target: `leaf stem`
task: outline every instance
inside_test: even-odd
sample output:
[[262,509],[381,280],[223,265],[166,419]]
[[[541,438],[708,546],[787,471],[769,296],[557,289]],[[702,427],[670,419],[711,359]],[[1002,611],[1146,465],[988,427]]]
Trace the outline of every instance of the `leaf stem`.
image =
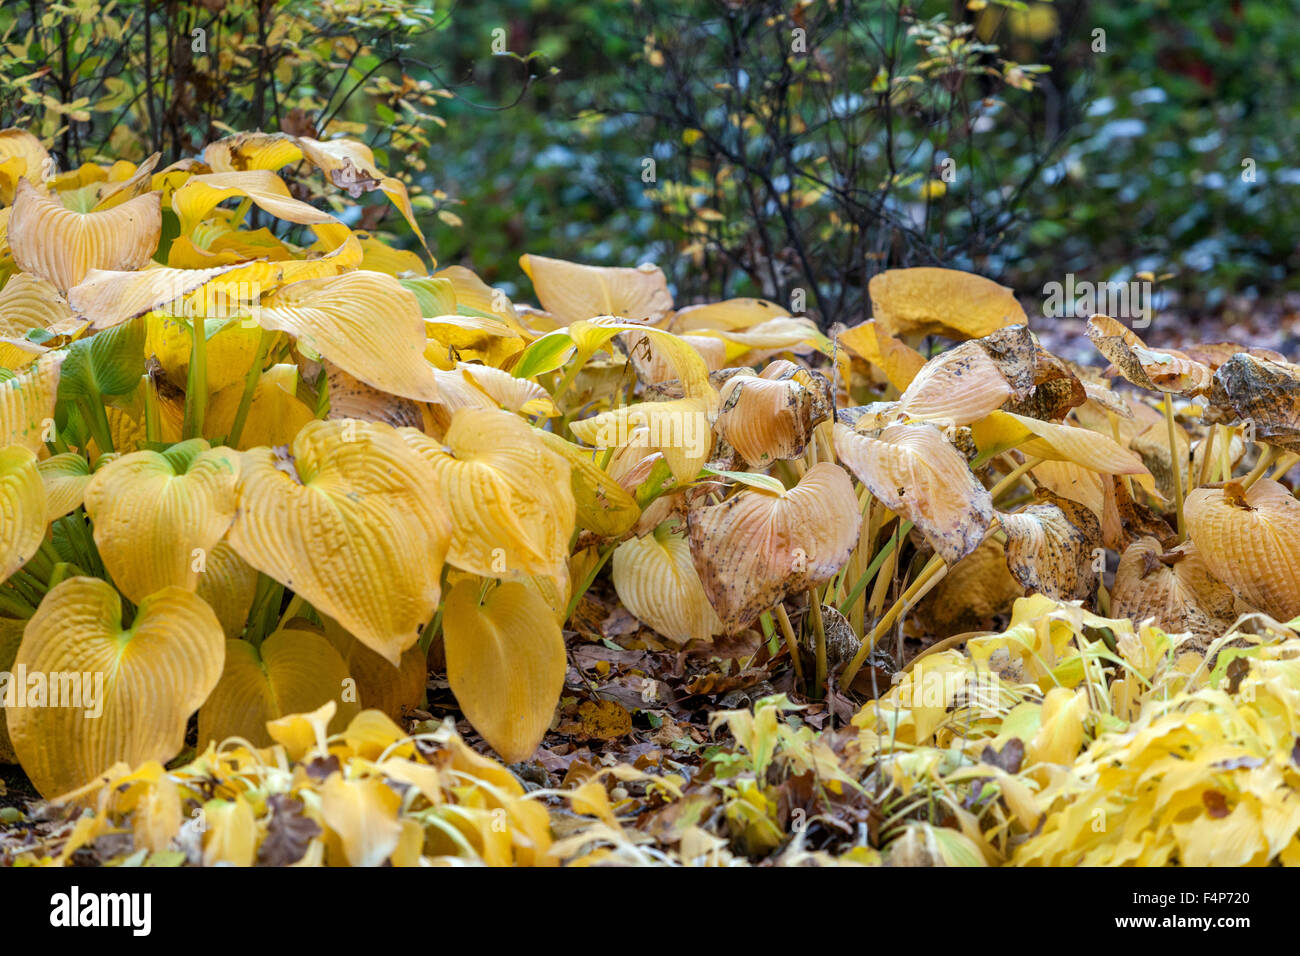
[[249,371],[246,375],[239,405],[229,434],[224,443],[233,448],[237,448],[249,413],[257,385],[260,379],[264,362],[275,336],[272,332],[262,330],[257,352]]
[[1176,504],[1178,543],[1186,541],[1186,530],[1184,508],[1182,478],[1182,466],[1184,462],[1179,461],[1176,439],[1176,428],[1171,394],[1167,392],[1164,395],[1164,407],[1171,460],[1171,469],[1174,495]]

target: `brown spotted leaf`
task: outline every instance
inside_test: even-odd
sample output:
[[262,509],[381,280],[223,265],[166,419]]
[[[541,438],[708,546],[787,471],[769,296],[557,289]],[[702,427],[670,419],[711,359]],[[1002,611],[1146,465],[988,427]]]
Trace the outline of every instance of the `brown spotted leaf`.
[[1094,315],[1088,320],[1087,333],[1094,345],[1113,365],[1120,375],[1134,385],[1151,390],[1184,394],[1199,394],[1209,386],[1211,377],[1210,368],[1180,352],[1168,350],[1162,351],[1151,349],[1134,332],[1108,316]]
[[912,381],[899,399],[899,409],[910,418],[965,425],[983,418],[1009,400],[1024,400],[1034,390],[1035,342],[1026,325],[1016,325],[998,331],[988,336],[963,343],[929,360]]
[[1213,423],[1234,423],[1248,420],[1254,423],[1256,435],[1264,441],[1294,452],[1300,452],[1300,367],[1286,362],[1270,361],[1243,352],[1231,357],[1216,371],[1209,395],[1210,405],[1206,418]]
[[1018,513],[1001,516],[1001,524],[1007,535],[1006,553],[1008,568],[1029,593],[1041,593],[1054,600],[1090,600],[1096,589],[1098,577],[1093,568],[1094,550],[1101,547],[1101,526],[1096,516],[1085,505],[1059,497],[1041,488],[1037,493],[1041,503],[1028,506]]
[[844,565],[856,544],[861,519],[851,479],[840,466],[822,461],[808,470],[797,486],[781,494],[745,489],[716,505],[692,508],[688,515],[691,554],[702,584],[727,633],[738,631],[781,600],[785,594],[827,580]]

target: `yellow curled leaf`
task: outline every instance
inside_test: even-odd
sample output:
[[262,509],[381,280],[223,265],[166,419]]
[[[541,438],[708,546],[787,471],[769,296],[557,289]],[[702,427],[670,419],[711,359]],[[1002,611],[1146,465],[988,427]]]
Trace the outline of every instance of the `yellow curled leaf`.
[[242,454],[238,491],[239,511],[227,539],[243,560],[291,589],[395,665],[416,639],[438,605],[440,575],[451,529],[435,479],[424,462],[392,428],[380,424],[343,420],[309,423],[300,430],[289,448],[255,448]]
[[201,568],[205,566],[209,552],[221,541],[235,516],[239,458],[231,448],[211,449],[203,439],[190,439],[163,452],[139,451],[117,458],[95,473],[85,491],[85,508],[94,525],[94,539],[105,566],[124,595],[136,602],[171,584],[192,591],[196,589]]
[[875,320],[870,320],[839,333],[837,341],[850,351],[881,370],[890,384],[900,391],[906,389],[926,362],[925,357],[915,350],[883,330]]
[[172,196],[171,204],[180,221],[180,235],[187,236],[222,201],[235,197],[247,199],[272,216],[292,223],[308,225],[338,222],[335,217],[293,197],[279,176],[266,168],[191,176]]
[[617,316],[627,320],[653,322],[662,318],[672,309],[673,303],[664,274],[658,267],[647,264],[635,268],[590,266],[526,253],[520,260],[520,265],[531,280],[542,308],[566,324],[605,315]]
[[382,865],[397,848],[404,831],[397,818],[402,798],[379,777],[350,780],[335,772],[319,788],[321,818],[336,841],[343,859],[330,861],[335,865],[349,865],[355,867],[377,867]]
[[43,183],[55,165],[39,139],[25,130],[9,128],[0,131],[0,201],[7,205],[13,203],[19,179],[25,179],[33,183]]
[[8,227],[8,236],[15,260],[21,270],[50,281],[64,294],[94,269],[131,271],[145,267],[157,248],[162,226],[159,193],[147,193],[104,211],[81,213],[65,208],[58,198],[24,180],[19,183]]
[[799,369],[786,377],[779,377],[780,367],[792,363],[774,363],[760,376],[741,374],[730,377],[719,391],[720,410],[716,425],[718,433],[752,466],[763,467],[776,460],[789,460],[801,456],[812,436],[814,427],[829,414],[831,407],[829,384],[817,373]]
[[734,298],[719,302],[685,307],[676,311],[672,316],[671,330],[679,334],[695,330],[702,330],[728,332],[748,329],[776,318],[789,318],[791,313],[775,303],[757,298]]
[[838,465],[822,461],[808,470],[795,487],[779,494],[745,489],[716,505],[692,508],[688,513],[690,549],[700,580],[727,634],[741,629],[792,591],[801,590],[831,578],[846,563],[856,544],[861,523],[859,506],[848,474]]
[[[141,271],[120,271],[96,270],[89,273],[69,292],[69,301],[81,319],[89,319],[92,332],[114,326],[177,301],[204,287],[210,282],[233,271],[238,266],[224,265],[205,269],[178,269],[158,267]],[[239,293],[239,286],[228,281],[213,284],[217,289]],[[184,314],[184,302],[177,306],[179,314]]]
[[273,743],[266,723],[288,715],[312,711],[332,700],[339,705],[328,727],[328,733],[341,732],[360,709],[355,697],[346,700],[348,673],[345,663],[328,639],[304,626],[290,625],[269,635],[258,648],[243,640],[227,640],[224,668],[220,680],[198,712],[199,749],[233,736],[241,737],[259,748]]
[[568,546],[574,527],[576,506],[570,483],[570,468],[565,460],[549,450],[526,423],[509,412],[466,408],[456,412],[441,444],[414,429],[402,428],[399,433],[428,462],[447,508],[455,517],[447,559],[452,565],[483,577],[542,574],[563,575],[569,553]]
[[314,751],[324,754],[327,748],[327,728],[338,708],[336,700],[330,700],[314,711],[289,715],[267,722],[267,731],[276,744],[284,747],[289,760],[299,761],[307,754]]
[[[221,674],[226,645],[216,615],[198,596],[170,586],[142,600],[129,627],[123,627],[120,595],[100,579],[79,577],[65,580],[50,590],[27,625],[14,667],[28,674],[27,704],[7,711],[11,741],[29,778],[44,797],[51,798],[80,787],[120,760],[134,767],[148,760],[169,761],[182,749],[188,718],[210,694]],[[47,694],[44,705],[34,707],[32,676],[43,677]]]
[[875,321],[891,336],[938,334],[957,340],[983,337],[1003,327],[1027,322],[1027,317],[1011,289],[977,275],[956,270],[930,267],[885,270],[871,278],[868,289]]
[[466,718],[508,764],[524,760],[533,754],[550,724],[564,684],[566,653],[560,626],[538,593],[519,582],[505,582],[491,589],[480,605],[482,582],[471,579],[460,582],[448,594],[442,621],[447,663],[447,679]]
[[356,271],[332,277],[296,282],[280,290],[263,305],[259,319],[264,328],[288,332],[305,345],[356,378],[380,390],[411,399],[433,401],[439,397],[433,368],[423,356],[426,345],[425,328],[416,297],[394,278],[380,273]]
[[971,429],[977,447],[982,451],[1015,445],[1024,455],[1059,461],[1068,461],[1104,474],[1148,475],[1148,471],[1140,456],[1106,436],[1086,428],[1047,422],[1007,412],[994,411],[981,421],[972,424]]
[[207,144],[202,155],[203,161],[215,172],[219,173],[249,170],[276,170],[303,159],[302,151],[291,137],[281,133],[241,132]]
[[0,581],[7,579],[33,556],[39,547],[44,536],[46,521],[45,489],[35,455],[24,447],[10,446],[0,450]]
[[684,534],[674,532],[666,523],[644,538],[632,538],[616,547],[612,561],[612,578],[619,600],[634,616],[663,636],[678,643],[694,640],[706,641],[721,631],[723,626],[709,599],[692,560],[691,549]]
[[363,194],[379,188],[403,216],[423,245],[428,246],[416,218],[406,186],[397,178],[383,174],[376,165],[372,151],[364,143],[344,138],[322,141],[306,137],[296,137],[295,142],[301,149],[305,158],[320,169],[331,183],[347,192],[354,200]]
[[602,413],[593,417],[571,423],[571,431],[581,441],[598,448],[641,449],[643,455],[662,454],[675,479],[680,483],[693,480],[708,460],[713,447],[713,438],[709,405],[701,399],[686,398],[662,402],[645,402]]

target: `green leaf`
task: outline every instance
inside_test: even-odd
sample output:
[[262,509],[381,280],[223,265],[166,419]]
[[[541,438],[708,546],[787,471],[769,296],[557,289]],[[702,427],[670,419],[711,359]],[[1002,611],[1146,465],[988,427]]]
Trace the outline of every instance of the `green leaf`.
[[401,284],[415,295],[419,303],[422,317],[431,317],[456,313],[456,298],[451,280],[429,277],[399,279]]
[[69,348],[67,358],[62,367],[58,393],[59,402],[81,399],[97,400],[102,395],[124,395],[135,389],[145,371],[146,360],[144,354],[146,331],[143,321],[137,318],[73,343]]

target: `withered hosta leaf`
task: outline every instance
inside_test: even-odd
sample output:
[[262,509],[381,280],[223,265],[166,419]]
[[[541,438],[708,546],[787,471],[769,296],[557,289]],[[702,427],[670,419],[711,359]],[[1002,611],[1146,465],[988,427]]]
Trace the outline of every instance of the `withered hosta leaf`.
[[721,410],[715,427],[720,435],[753,466],[763,466],[775,460],[789,460],[802,455],[816,424],[825,418],[831,410],[829,385],[820,374],[803,369],[788,362],[773,363],[759,376],[744,374],[733,375],[720,389]]
[[1283,363],[1287,362],[1286,357],[1279,352],[1266,348],[1245,346],[1229,342],[1219,342],[1217,343],[1202,343],[1185,346],[1181,351],[1190,358],[1205,365],[1215,372],[1224,364],[1239,353],[1246,353],[1253,357],[1264,360]]
[[881,430],[878,437],[858,433],[838,422],[834,428],[834,444],[839,458],[887,508],[908,517],[945,562],[952,564],[978,547],[993,516],[993,505],[988,491],[972,474],[964,457],[946,440],[935,426],[929,424],[891,425]]
[[1244,352],[1233,356],[1216,371],[1209,395],[1210,407],[1206,416],[1208,421],[1218,423],[1235,423],[1248,420],[1254,423],[1256,435],[1265,442],[1300,453],[1300,368],[1290,363],[1257,358]]
[[1204,645],[1223,635],[1236,618],[1234,595],[1230,589],[1211,574],[1194,543],[1188,542],[1168,552],[1154,537],[1143,537],[1130,545],[1121,558],[1112,589],[1111,616],[1130,618],[1136,622],[1154,617],[1156,625],[1170,634],[1191,633]]
[[1281,483],[1262,478],[1243,494],[1240,482],[1228,481],[1222,489],[1200,488],[1188,495],[1184,507],[1188,531],[1210,572],[1255,606],[1283,622],[1300,615],[1300,503]]
[[1040,488],[1037,493],[1041,503],[1028,506],[1018,513],[1001,515],[1001,524],[1007,535],[1007,562],[1012,575],[1031,593],[1040,593],[1055,600],[1091,600],[1097,585],[1097,572],[1093,570],[1094,550],[1101,547],[1101,525],[1094,513],[1083,504],[1060,497]]
[[287,794],[277,793],[269,796],[267,802],[272,811],[266,834],[258,848],[257,861],[260,866],[279,867],[288,866],[299,861],[306,853],[311,841],[322,834],[320,826],[302,811],[306,808],[303,802]]
[[1022,400],[1012,398],[1002,407],[1006,411],[1046,421],[1059,421],[1073,408],[1082,405],[1088,397],[1084,383],[1076,376],[1070,365],[1040,347],[1036,351],[1032,394]]
[[912,419],[939,421],[962,425],[979,420],[1012,399],[1023,400],[1034,390],[1035,342],[1026,325],[1015,325],[995,332],[983,338],[965,342],[930,359],[911,382],[899,400],[899,409]]
[[1024,588],[1008,570],[1004,545],[994,537],[989,537],[980,546],[955,564],[917,608],[917,616],[933,634],[939,637],[992,627],[1000,615],[1010,611],[1015,599],[1024,596]]
[[1110,475],[1103,483],[1103,508],[1101,514],[1103,534],[1103,542],[1106,547],[1121,553],[1137,538],[1151,536],[1159,540],[1165,548],[1171,548],[1177,544],[1177,533],[1168,522],[1145,505],[1135,501],[1120,477]]
[[840,466],[824,462],[811,467],[796,487],[778,495],[756,490],[743,490],[717,505],[693,508],[688,514],[691,553],[702,584],[727,633],[741,629],[789,592],[827,580],[845,564],[857,540],[861,517],[851,479]]
[[1108,316],[1094,315],[1089,320],[1086,332],[1095,346],[1127,381],[1142,388],[1158,391],[1185,394],[1200,394],[1210,385],[1211,374],[1208,367],[1178,351],[1150,349],[1134,332]]

